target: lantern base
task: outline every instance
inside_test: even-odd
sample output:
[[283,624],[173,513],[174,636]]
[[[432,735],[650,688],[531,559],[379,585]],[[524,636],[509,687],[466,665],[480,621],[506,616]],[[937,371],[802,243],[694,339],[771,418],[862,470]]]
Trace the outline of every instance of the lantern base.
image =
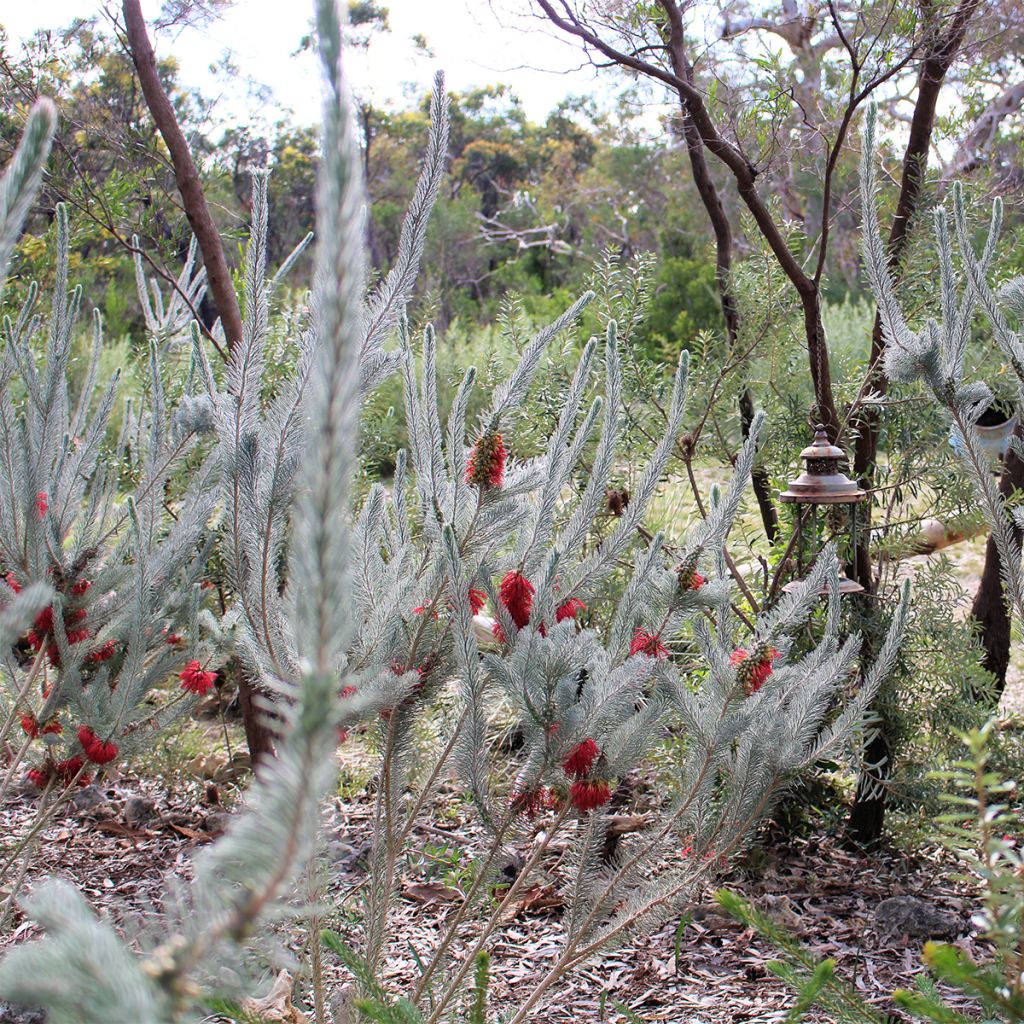
[[[839,580],[839,593],[842,595],[860,593],[864,591],[864,587],[857,582],[842,575]],[[782,587],[784,592],[791,592],[801,585],[802,580],[793,580]],[[823,596],[829,595],[829,588],[827,585],[820,588],[818,593]]]

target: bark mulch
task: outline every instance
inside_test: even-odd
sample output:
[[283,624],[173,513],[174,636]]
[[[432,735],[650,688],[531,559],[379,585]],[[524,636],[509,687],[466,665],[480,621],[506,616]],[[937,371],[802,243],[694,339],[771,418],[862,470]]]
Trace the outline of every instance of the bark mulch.
[[[834,957],[839,971],[882,1013],[902,1021],[889,999],[893,989],[911,986],[921,967],[922,936],[884,930],[874,916],[880,902],[891,897],[920,897],[929,909],[951,915],[956,943],[973,956],[984,959],[987,951],[970,927],[975,893],[943,852],[933,850],[910,855],[889,850],[869,857],[847,852],[833,836],[815,835],[760,848],[724,882],[777,919],[818,958]],[[794,997],[766,966],[778,954],[760,937],[720,912],[709,896],[678,935],[676,923],[590,963],[532,1018],[543,1022],[622,1021],[612,1000],[629,1007],[641,1020],[702,1024],[783,1021]],[[34,853],[26,884],[29,891],[48,875],[61,875],[77,884],[97,911],[113,917],[151,914],[160,901],[165,874],[188,879],[194,852],[215,837],[225,821],[225,813],[199,785],[169,794],[153,782],[127,777],[93,789],[50,825]],[[429,824],[416,831],[411,851],[401,865],[400,890],[385,973],[390,981],[408,983],[418,974],[415,958],[431,948],[441,921],[458,907],[472,857],[483,838],[447,804],[442,791]],[[559,849],[554,847],[539,883],[527,889],[492,946],[492,1007],[510,1006],[556,957],[563,934],[562,906],[556,890]],[[331,902],[358,889],[365,877],[372,807],[369,797],[332,801],[326,830]],[[21,794],[0,808],[0,832],[9,837],[25,826],[35,804],[30,794]],[[33,923],[17,916],[0,942],[0,948],[37,936]],[[346,971],[328,954],[328,977],[337,990],[346,985]],[[326,921],[344,935],[352,930],[351,918],[338,913]],[[808,1021],[827,1022],[827,1016],[810,1014]]]

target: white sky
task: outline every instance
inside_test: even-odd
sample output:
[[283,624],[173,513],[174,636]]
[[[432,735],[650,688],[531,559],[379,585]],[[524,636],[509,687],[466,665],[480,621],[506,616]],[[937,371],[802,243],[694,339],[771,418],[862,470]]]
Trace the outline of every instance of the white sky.
[[[581,67],[580,51],[555,35],[555,31],[529,13],[529,0],[379,0],[390,12],[391,34],[375,41],[366,57],[352,53],[347,70],[356,91],[380,103],[402,103],[406,96],[420,96],[428,89],[435,69],[444,69],[449,90],[458,91],[498,82],[510,84],[532,119],[541,121],[556,103],[567,95],[595,94],[607,100],[617,75],[599,75],[590,67]],[[294,54],[311,21],[313,0],[236,0],[234,7],[205,29],[162,33],[155,41],[158,56],[172,54],[179,62],[183,82],[219,99],[216,117],[246,122],[247,114],[273,120],[276,108],[291,109],[300,123],[318,120],[319,84],[313,55]],[[77,16],[89,16],[103,10],[102,0],[45,0],[38,4],[6,2],[0,21],[15,40],[38,29],[63,27]],[[272,101],[269,106],[255,98],[238,82],[212,75],[209,68],[227,51],[243,76],[269,88]],[[423,33],[434,56],[419,55],[410,40],[414,33]],[[161,0],[142,0],[147,19],[157,16]]]

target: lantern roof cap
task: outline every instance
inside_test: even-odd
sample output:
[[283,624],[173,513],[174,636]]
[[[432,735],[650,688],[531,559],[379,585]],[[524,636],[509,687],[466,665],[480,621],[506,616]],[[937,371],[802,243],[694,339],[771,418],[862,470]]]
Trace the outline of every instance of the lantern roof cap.
[[799,454],[807,465],[798,478],[789,482],[788,489],[780,494],[780,500],[789,503],[799,503],[817,505],[858,503],[865,498],[866,492],[840,469],[840,462],[846,458],[844,451],[830,442],[824,425],[817,424],[813,442]]
[[839,460],[845,457],[843,449],[833,444],[829,440],[825,426],[819,423],[815,427],[815,435],[811,445],[804,448],[800,454],[801,459],[826,458]]

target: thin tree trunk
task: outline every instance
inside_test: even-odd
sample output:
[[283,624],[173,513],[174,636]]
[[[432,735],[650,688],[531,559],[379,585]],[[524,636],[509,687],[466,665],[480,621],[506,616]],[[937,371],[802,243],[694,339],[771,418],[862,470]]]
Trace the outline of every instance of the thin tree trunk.
[[[984,650],[983,666],[995,676],[997,700],[1005,688],[1011,641],[1011,611],[1005,598],[1001,572],[1001,559],[996,545],[990,533],[987,541],[984,566],[978,588],[972,605],[971,616],[978,624],[981,642]],[[1001,495],[1007,499],[1017,490],[1024,490],[1024,465],[1012,449],[1007,454],[999,486]],[[1019,542],[1021,530],[1014,525],[1014,531]]]
[[[733,240],[731,226],[704,155],[704,145],[685,101],[681,101],[683,131],[694,181],[714,231],[716,246],[716,279],[730,350],[737,347],[740,327],[739,310],[732,289],[731,275]],[[759,508],[764,530],[770,544],[774,544],[778,536],[778,514],[772,499],[770,478],[764,467],[759,465],[754,467],[751,475],[752,485]],[[740,419],[743,438],[748,438],[755,413],[753,396],[749,387],[744,387],[739,398]],[[676,71],[692,83],[692,68],[686,63]]]
[[[170,154],[177,184],[187,218],[197,241],[206,268],[209,291],[221,320],[229,352],[242,340],[242,323],[240,311],[224,253],[222,242],[209,210],[198,173],[188,145],[158,75],[155,54],[149,39],[139,0],[123,0],[123,11],[129,48],[148,108]],[[273,754],[273,739],[255,705],[255,690],[244,674],[240,674],[238,683],[240,704],[251,761],[254,766],[262,759]]]
[[[979,0],[962,0],[951,21],[949,30],[925,56],[918,77],[918,93],[903,161],[900,192],[888,239],[888,263],[894,278],[899,276],[910,238],[910,226],[921,205],[926,184],[927,164],[939,96],[947,73],[962,45],[969,22],[979,4]],[[881,838],[885,813],[885,791],[869,771],[859,779],[847,826],[847,834],[858,846],[876,845]],[[874,403],[862,407],[854,453],[853,472],[864,489],[870,489],[874,482],[881,422],[880,408]],[[887,393],[888,381],[883,369],[885,345],[880,316],[876,310],[872,333],[870,360],[864,390],[883,396]],[[864,512],[864,524],[854,559],[854,577],[870,596],[876,589],[870,549],[871,504],[867,501]],[[883,766],[874,770],[884,780],[891,772],[891,743],[881,728],[865,748],[863,754],[865,763]],[[985,614],[997,615],[993,609],[986,606]]]

